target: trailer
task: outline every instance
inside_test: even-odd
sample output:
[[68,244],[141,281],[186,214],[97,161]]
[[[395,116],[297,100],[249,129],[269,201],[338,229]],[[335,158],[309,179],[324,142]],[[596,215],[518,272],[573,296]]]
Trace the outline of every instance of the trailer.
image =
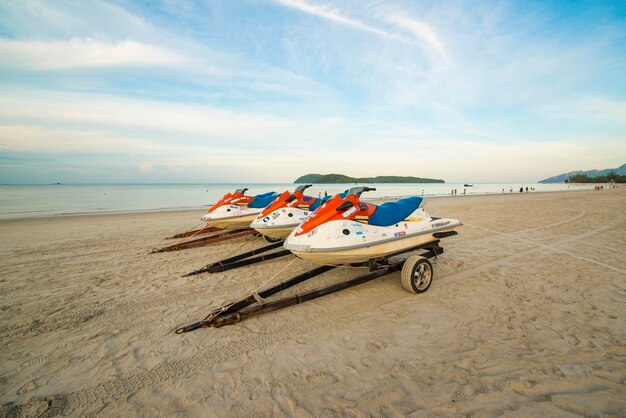
[[[202,328],[219,328],[223,326],[236,324],[246,319],[292,306],[312,300],[377,279],[397,271],[401,271],[401,279],[403,287],[409,292],[417,294],[425,292],[429,288],[434,276],[434,268],[429,260],[436,257],[444,252],[438,239],[429,243],[378,259],[368,261],[369,272],[349,280],[302,293],[269,301],[265,299],[336,268],[336,265],[322,265],[292,277],[278,284],[262,290],[258,289],[249,295],[234,302],[226,303],[219,307],[214,309],[202,320],[176,329],[175,334],[182,334]],[[390,258],[413,251],[419,251],[419,255],[411,255],[406,259],[392,262]]]

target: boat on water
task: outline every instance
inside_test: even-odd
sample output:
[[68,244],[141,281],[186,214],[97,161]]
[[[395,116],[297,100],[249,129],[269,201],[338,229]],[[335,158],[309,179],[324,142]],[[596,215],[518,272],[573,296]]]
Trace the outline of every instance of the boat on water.
[[284,239],[314,211],[324,202],[331,197],[317,198],[305,195],[304,191],[313,185],[299,185],[293,192],[285,191],[259,214],[249,226],[270,239]]
[[464,184],[464,187],[473,187],[473,185],[471,184]]
[[249,188],[241,188],[232,193],[227,193],[217,202],[213,205],[201,219],[206,222],[208,226],[225,229],[242,229],[249,228],[251,223],[264,208],[277,198],[279,194],[273,191],[260,194],[253,196],[246,196],[245,193]]
[[361,193],[376,189],[365,187],[354,187],[347,191],[345,196],[336,195],[324,203],[287,237],[284,247],[300,258],[319,264],[333,265],[358,263],[381,259],[408,251],[456,234],[455,229],[463,225],[459,220],[453,219],[431,217],[424,209],[425,199],[418,197],[411,197],[378,205],[361,201]]

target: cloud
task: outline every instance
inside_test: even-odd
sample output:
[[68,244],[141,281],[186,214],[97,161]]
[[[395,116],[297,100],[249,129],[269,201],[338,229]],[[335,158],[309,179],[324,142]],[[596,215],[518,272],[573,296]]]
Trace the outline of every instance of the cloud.
[[610,125],[617,125],[626,126],[626,101],[622,100],[617,100],[605,97],[594,96],[561,102],[556,105],[546,105],[542,106],[538,109],[544,117],[551,118],[557,120],[580,121],[590,124],[595,124],[603,126]]
[[105,95],[37,92],[20,90],[16,93],[3,94],[0,98],[0,120],[17,121],[23,120],[38,121],[42,123],[61,123],[67,126],[91,127],[91,129],[129,129],[159,136],[164,133],[181,135],[183,141],[185,135],[194,135],[209,138],[245,138],[271,136],[287,130],[291,125],[290,120],[270,116],[223,109],[215,107],[196,104],[185,104],[115,97]]
[[374,34],[386,38],[411,43],[412,41],[397,34],[380,29],[353,18],[345,17],[337,11],[323,6],[314,5],[300,0],[275,0],[279,3],[287,7],[291,8],[313,15],[323,18],[330,21],[362,31]]
[[151,165],[143,163],[145,164],[139,164],[139,171],[142,172],[149,172],[154,171],[154,169]]
[[398,26],[407,30],[415,35],[416,37],[424,42],[426,46],[448,62],[449,58],[445,48],[442,42],[431,26],[422,21],[398,15],[393,15],[386,18],[388,21]]
[[99,40],[90,38],[76,38],[68,40],[58,40],[44,41],[0,39],[0,67],[36,70],[53,70],[79,68],[112,67],[169,67],[183,65],[186,60],[174,51],[157,46],[129,40],[115,42]]

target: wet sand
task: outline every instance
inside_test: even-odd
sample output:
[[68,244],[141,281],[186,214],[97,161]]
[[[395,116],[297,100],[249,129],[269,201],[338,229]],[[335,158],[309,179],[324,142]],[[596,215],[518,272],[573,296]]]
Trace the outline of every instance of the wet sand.
[[[210,309],[256,288],[278,272],[273,283],[313,267],[291,256],[223,273],[180,277],[205,264],[264,244],[259,238],[251,237],[191,250],[148,255],[148,251],[174,242],[162,239],[195,225],[202,214],[195,211],[82,216],[0,222],[0,368],[0,415],[46,416],[99,414],[105,416],[427,416],[626,416],[626,189],[600,191],[431,198],[426,207],[431,215],[457,218],[465,222],[458,236],[442,240],[446,252],[435,261],[436,278],[428,292],[412,296],[401,287],[399,272],[336,294],[224,328],[199,330],[185,335],[174,335],[175,328],[203,318]],[[336,269],[297,289],[304,290],[356,276],[364,269]]]

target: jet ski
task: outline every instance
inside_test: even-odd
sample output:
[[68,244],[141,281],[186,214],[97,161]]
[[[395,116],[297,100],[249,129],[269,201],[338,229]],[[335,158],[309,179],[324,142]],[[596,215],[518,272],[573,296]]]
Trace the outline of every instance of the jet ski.
[[366,187],[355,187],[348,190],[345,196],[335,195],[310,214],[306,220],[287,237],[284,247],[300,258],[319,264],[336,265],[358,263],[385,258],[392,255],[409,251],[448,236],[457,235],[455,229],[462,225],[460,221],[453,219],[431,217],[424,209],[425,199],[418,197],[411,197],[378,205],[360,201],[360,194],[377,189]]
[[245,193],[249,188],[241,188],[232,193],[228,193],[221,198],[218,202],[213,205],[201,219],[206,222],[208,226],[226,229],[234,229],[249,228],[250,224],[262,210],[280,195],[275,192],[269,192],[252,196],[246,196]]
[[304,195],[304,191],[313,185],[308,184],[297,187],[293,193],[285,191],[275,200],[262,211],[249,226],[265,236],[274,239],[284,239],[303,221],[325,201],[331,197],[321,198],[315,198],[310,196]]

